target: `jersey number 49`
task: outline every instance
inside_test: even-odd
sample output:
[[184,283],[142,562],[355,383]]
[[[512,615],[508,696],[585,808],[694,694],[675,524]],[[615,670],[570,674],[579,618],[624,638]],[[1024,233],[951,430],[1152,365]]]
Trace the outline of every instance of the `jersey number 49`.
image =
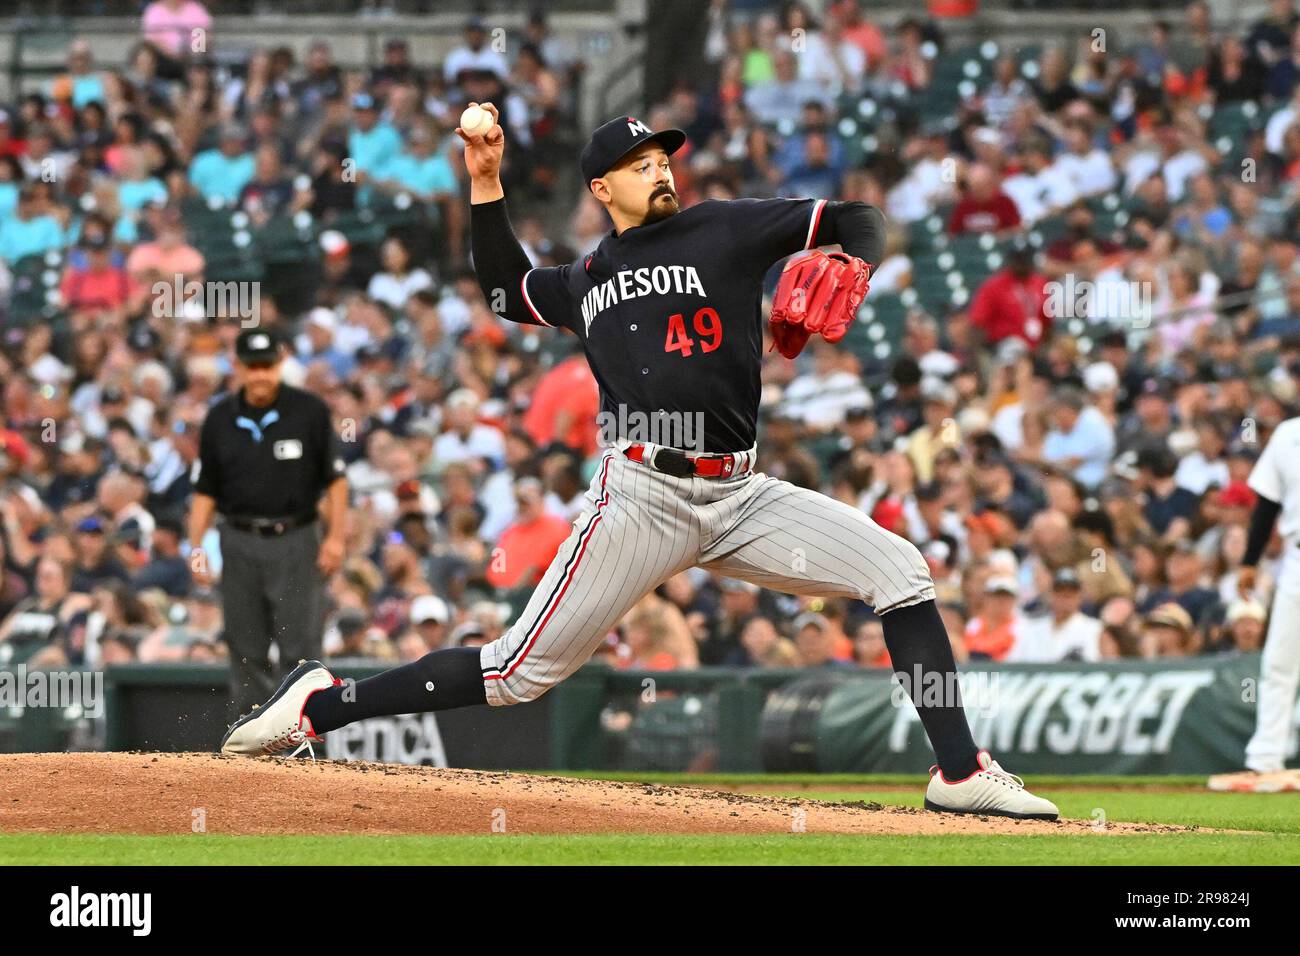
[[[722,340],[723,328],[718,314],[713,308],[705,307],[697,311],[692,319],[695,332],[700,337],[699,344],[703,352],[708,353],[718,348]],[[665,346],[665,352],[681,352],[684,357],[689,357],[698,341],[688,335],[683,314],[679,313],[669,317]]]

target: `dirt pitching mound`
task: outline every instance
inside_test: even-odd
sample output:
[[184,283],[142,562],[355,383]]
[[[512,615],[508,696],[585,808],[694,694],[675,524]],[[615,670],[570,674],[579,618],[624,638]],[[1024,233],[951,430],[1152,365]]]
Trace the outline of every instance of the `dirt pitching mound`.
[[0,832],[189,833],[200,809],[206,832],[236,834],[487,834],[501,828],[516,834],[640,833],[661,834],[714,833],[756,834],[793,832],[859,834],[1116,834],[1176,832],[1182,827],[1113,823],[1098,831],[1091,821],[1041,822],[947,815],[871,803],[832,804],[698,789],[517,774],[356,763],[236,758],[207,754],[87,753],[0,755]]

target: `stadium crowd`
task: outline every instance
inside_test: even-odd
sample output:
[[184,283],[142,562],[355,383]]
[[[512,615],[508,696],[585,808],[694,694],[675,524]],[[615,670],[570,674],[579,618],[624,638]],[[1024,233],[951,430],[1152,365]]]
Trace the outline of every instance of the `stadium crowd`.
[[[794,196],[864,200],[887,211],[892,233],[858,326],[883,336],[832,347],[818,339],[797,362],[766,356],[759,469],[838,496],[919,545],[931,566],[957,658],[1023,661],[1181,656],[1260,648],[1278,540],[1272,542],[1254,595],[1240,596],[1235,582],[1254,496],[1245,479],[1274,427],[1300,403],[1300,277],[1295,190],[1300,173],[1300,16],[1281,0],[1258,23],[1215,25],[1201,1],[1133,38],[1084,36],[1077,44],[955,50],[934,22],[874,23],[856,0],[818,5],[711,4],[703,75],[684,77],[644,119],[689,133],[673,167],[683,205],[711,198]],[[177,280],[240,278],[261,245],[238,236],[312,236],[302,262],[258,274],[257,321],[283,338],[286,380],[322,394],[336,414],[352,492],[346,562],[328,583],[327,654],[410,661],[439,646],[488,642],[508,626],[568,532],[598,458],[596,385],[571,336],[502,322],[483,299],[466,258],[466,193],[453,128],[465,102],[494,100],[508,129],[506,185],[518,231],[535,265],[562,264],[591,251],[610,226],[595,200],[578,190],[572,141],[582,56],[536,15],[499,50],[479,19],[442,63],[417,63],[399,36],[370,71],[342,69],[322,39],[299,62],[288,48],[255,48],[235,67],[214,60],[222,27],[197,0],[154,0],[126,63],[97,63],[87,38],[68,47],[66,72],[0,110],[0,404],[0,661],[102,665],[125,661],[222,659],[220,594],[192,581],[183,522],[204,411],[232,384],[232,341],[247,315],[176,299]],[[798,599],[694,570],[672,578],[625,617],[599,656],[629,668],[886,666],[880,623],[863,603]],[[891,304],[902,311],[896,330],[871,319]],[[214,241],[215,221],[237,224],[228,245]],[[189,48],[195,27],[209,34],[204,53]],[[950,262],[973,252],[969,276]]]

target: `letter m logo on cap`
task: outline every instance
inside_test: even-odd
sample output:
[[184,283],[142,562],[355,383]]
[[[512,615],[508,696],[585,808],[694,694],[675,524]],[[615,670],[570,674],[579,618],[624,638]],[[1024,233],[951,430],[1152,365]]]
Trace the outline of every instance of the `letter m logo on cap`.
[[640,133],[650,135],[652,131],[643,123],[635,118],[629,117],[628,122],[629,131],[634,138]]

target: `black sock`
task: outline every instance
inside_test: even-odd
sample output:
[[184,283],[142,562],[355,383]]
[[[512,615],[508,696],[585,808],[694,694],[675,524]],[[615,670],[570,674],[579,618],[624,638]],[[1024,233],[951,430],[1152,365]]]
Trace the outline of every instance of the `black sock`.
[[[950,781],[964,778],[978,771],[977,749],[967,722],[956,677],[956,666],[947,632],[934,600],[918,604],[892,610],[881,615],[884,637],[894,670],[911,696],[944,777]],[[942,689],[938,705],[934,702],[936,687]]]
[[434,651],[415,661],[392,669],[372,677],[319,691],[310,696],[304,710],[317,734],[322,734],[358,720],[378,716],[428,712],[486,703],[486,693],[480,665],[480,649],[459,647]]

